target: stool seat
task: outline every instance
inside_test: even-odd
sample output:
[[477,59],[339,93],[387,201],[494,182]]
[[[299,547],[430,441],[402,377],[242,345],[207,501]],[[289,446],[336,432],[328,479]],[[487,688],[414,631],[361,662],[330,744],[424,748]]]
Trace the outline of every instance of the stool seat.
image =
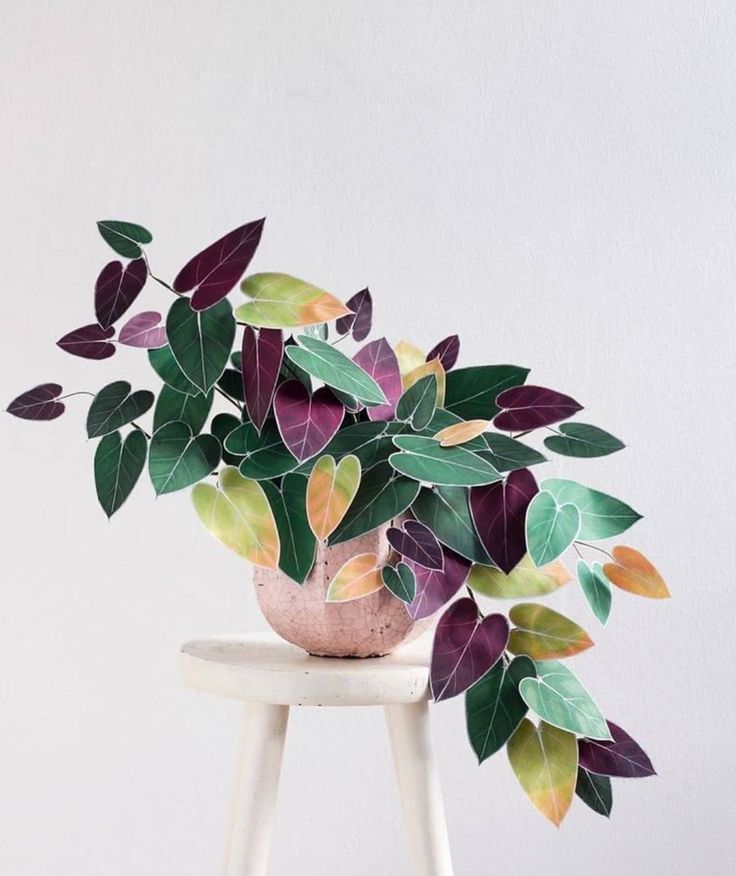
[[300,706],[368,706],[415,703],[429,698],[428,668],[431,637],[426,635],[386,656],[366,659],[316,657],[270,633],[224,636],[191,640],[181,647],[180,668],[183,681],[189,687],[223,697],[275,705]]

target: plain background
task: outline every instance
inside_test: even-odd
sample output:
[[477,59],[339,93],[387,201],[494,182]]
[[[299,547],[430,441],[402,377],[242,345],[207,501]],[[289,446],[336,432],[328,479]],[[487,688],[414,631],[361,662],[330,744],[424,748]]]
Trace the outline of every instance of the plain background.
[[[0,36],[0,191],[2,287],[2,399],[47,379],[90,391],[122,376],[155,389],[143,356],[125,350],[101,365],[73,359],[53,345],[61,333],[90,320],[94,277],[111,254],[94,229],[97,218],[137,220],[153,230],[152,265],[168,279],[200,248],[242,222],[267,214],[265,235],[253,269],[292,272],[345,297],[370,283],[379,332],[427,347],[453,330],[463,337],[463,364],[510,361],[532,367],[533,381],[569,392],[587,405],[585,420],[607,427],[630,445],[614,457],[578,463],[558,460],[553,470],[622,496],[646,516],[624,540],[644,549],[666,573],[675,598],[662,604],[617,594],[611,624],[601,631],[573,584],[551,601],[590,629],[598,644],[574,664],[605,710],[648,747],[660,777],[616,784],[614,815],[609,823],[577,805],[559,832],[537,815],[517,785],[503,753],[479,769],[466,742],[460,699],[432,710],[457,873],[638,874],[732,873],[734,754],[734,261],[736,13],[732,2],[323,2],[128,2],[4,0]],[[177,646],[196,634],[262,629],[246,565],[217,545],[198,525],[185,493],[154,500],[148,482],[109,525],[96,505],[91,472],[94,447],[84,439],[85,399],[70,399],[68,416],[50,425],[2,419],[3,567],[0,609],[0,872],[9,876],[198,876],[218,872],[239,713],[236,705],[182,690],[177,677]],[[405,876],[410,870],[380,710],[295,713],[286,753],[272,869],[275,876]],[[167,307],[166,292],[148,288],[147,305]]]

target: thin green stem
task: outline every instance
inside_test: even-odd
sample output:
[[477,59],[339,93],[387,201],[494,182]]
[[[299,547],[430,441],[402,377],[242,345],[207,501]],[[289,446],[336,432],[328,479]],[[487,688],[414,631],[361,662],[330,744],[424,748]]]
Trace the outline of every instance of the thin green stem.
[[57,402],[75,396],[82,395],[86,395],[90,396],[95,397],[94,393],[86,391],[77,391],[58,397]]
[[615,558],[607,551],[601,548],[583,541],[575,541],[573,545],[581,545],[588,548],[595,550],[605,555],[615,562]]
[[179,297],[181,297],[181,293],[177,292],[173,287],[163,280],[155,275],[151,270],[149,261],[144,250],[141,250],[144,261],[146,265],[147,272],[151,279],[158,283]]

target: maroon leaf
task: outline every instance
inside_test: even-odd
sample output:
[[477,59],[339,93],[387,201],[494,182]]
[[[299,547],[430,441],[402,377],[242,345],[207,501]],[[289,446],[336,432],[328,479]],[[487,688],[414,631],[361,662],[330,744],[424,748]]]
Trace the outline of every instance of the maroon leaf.
[[460,346],[460,341],[458,335],[451,335],[438,343],[427,355],[426,361],[429,362],[438,357],[445,371],[450,370],[456,363],[458,358]]
[[282,363],[284,350],[282,331],[278,329],[263,328],[257,331],[250,326],[246,326],[243,334],[241,364],[245,403],[249,416],[259,433],[262,428],[271,407]]
[[99,360],[108,358],[114,354],[116,347],[108,341],[115,335],[115,330],[112,326],[105,329],[95,323],[74,330],[65,335],[56,344],[70,354],[89,359]]
[[499,394],[496,399],[497,407],[504,409],[494,417],[493,424],[496,428],[508,431],[526,430],[548,425],[566,419],[582,409],[580,404],[568,396],[547,388],[531,385],[511,387]]
[[107,264],[102,270],[95,284],[95,314],[100,325],[104,328],[110,327],[125,313],[135,300],[145,285],[147,274],[146,262],[142,257],[128,263],[124,270],[121,261],[114,261]]
[[402,529],[395,527],[390,527],[387,532],[387,539],[389,543],[404,559],[408,559],[427,569],[442,570],[444,566],[442,547],[436,537],[427,526],[417,520],[406,520]]
[[481,620],[475,602],[469,598],[463,598],[452,604],[443,615],[438,624],[434,638],[430,669],[430,676],[433,699],[438,702],[455,696],[465,691],[486,674],[497,662],[505,650],[509,636],[509,623],[502,614],[491,614]]
[[395,414],[395,407],[403,391],[402,382],[398,361],[393,350],[384,337],[368,343],[355,354],[353,361],[357,364],[377,382],[387,399],[389,404],[368,407],[367,412],[370,420],[392,420]]
[[445,547],[443,551],[444,570],[428,569],[410,560],[406,562],[414,573],[416,581],[415,597],[407,607],[407,611],[413,619],[418,620],[431,616],[454,596],[465,582],[471,567],[470,561]]
[[259,243],[265,219],[260,219],[244,225],[232,231],[194,256],[180,271],[174,281],[173,287],[179,294],[195,290],[191,302],[192,310],[201,311],[214,305],[227,296],[239,280],[247,268],[256,250]]
[[613,741],[603,741],[588,739],[578,740],[580,766],[595,774],[619,777],[638,778],[657,775],[648,756],[634,739],[615,723],[607,721]]
[[274,397],[274,411],[279,431],[285,444],[292,454],[301,462],[320,452],[337,432],[344,416],[344,408],[327,387],[322,387],[312,395],[300,381],[290,380],[280,385]]
[[65,405],[56,400],[62,393],[62,386],[52,383],[45,383],[37,386],[23,393],[14,399],[7,408],[7,412],[19,418],[30,420],[52,420],[60,416],[65,411]]
[[367,287],[354,295],[344,303],[353,313],[339,318],[336,322],[336,331],[343,336],[352,330],[353,339],[359,342],[365,339],[370,332],[372,325],[372,297]]
[[165,327],[160,324],[162,318],[160,313],[153,311],[144,311],[130,318],[121,329],[118,338],[119,342],[129,346],[148,349],[158,348],[166,345],[167,340]]
[[469,499],[470,511],[478,537],[492,560],[507,575],[526,554],[525,522],[526,512],[529,504],[538,491],[536,480],[528,469],[519,469],[509,473],[505,480],[483,486],[471,487]]

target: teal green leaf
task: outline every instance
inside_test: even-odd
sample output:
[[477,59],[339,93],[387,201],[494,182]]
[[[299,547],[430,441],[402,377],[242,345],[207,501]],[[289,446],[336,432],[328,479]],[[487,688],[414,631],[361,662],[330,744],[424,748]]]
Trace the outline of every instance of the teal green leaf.
[[416,382],[404,392],[397,403],[396,412],[396,418],[411,425],[412,429],[419,430],[425,429],[431,421],[435,412],[437,396],[437,380],[435,374],[429,374]]
[[609,776],[599,775],[590,772],[579,765],[575,791],[576,795],[591,809],[595,812],[606,817],[610,817],[613,804],[611,780]]
[[416,518],[430,528],[440,542],[475,563],[490,564],[491,560],[477,537],[468,506],[468,492],[465,487],[447,486],[439,486],[434,488],[423,487],[411,507],[412,512]]
[[179,298],[170,308],[166,323],[166,331],[171,351],[184,375],[202,392],[208,392],[221,376],[227,365],[235,334],[235,321],[230,303],[225,299],[204,311],[193,311],[187,298]]
[[577,577],[584,594],[594,614],[601,624],[606,625],[610,614],[612,603],[612,590],[611,585],[603,572],[603,568],[599,563],[595,563],[591,569],[583,560],[578,560],[577,567]]
[[94,474],[97,497],[108,518],[118,510],[130,494],[139,478],[145,464],[147,449],[147,441],[142,431],[133,429],[123,441],[118,431],[106,435],[98,444],[94,460]]
[[424,481],[438,485],[459,486],[481,485],[500,480],[500,475],[491,465],[472,452],[460,446],[443,448],[435,439],[422,436],[399,435],[394,438],[394,443],[401,452],[392,454],[389,458],[390,463],[398,472],[419,481]]
[[488,447],[488,451],[480,452],[480,456],[490,462],[498,471],[503,473],[532,466],[547,461],[544,456],[536,450],[509,436],[500,433],[486,432],[483,437]]
[[391,566],[384,566],[381,571],[381,575],[384,586],[396,597],[407,604],[411,603],[415,597],[416,589],[416,582],[414,574],[410,567],[401,561],[395,568]]
[[275,421],[267,420],[260,434],[251,422],[244,423],[228,436],[224,446],[226,451],[242,458],[239,462],[240,473],[245,477],[259,481],[279,477],[296,469],[300,464],[283,443]]
[[524,383],[530,369],[509,365],[489,365],[463,368],[449,371],[446,378],[445,409],[466,420],[475,419],[483,419],[490,420],[500,410],[495,402],[497,396],[504,390]]
[[141,257],[142,251],[139,244],[149,244],[152,240],[152,235],[146,228],[134,223],[111,220],[102,220],[97,222],[97,226],[101,235],[114,251],[125,258],[136,259]]
[[116,381],[106,386],[98,392],[93,400],[88,413],[86,424],[88,438],[100,437],[114,431],[138,418],[149,410],[154,401],[153,393],[147,390],[139,390],[131,393],[131,385],[126,381]]
[[298,584],[302,585],[313,567],[317,545],[317,541],[309,526],[306,509],[306,498],[307,478],[293,473],[283,477],[280,489],[272,482],[265,480],[261,482],[276,522],[280,543],[279,568]]
[[526,539],[528,552],[537,568],[550,563],[558,557],[570,546],[577,536],[580,528],[580,514],[576,506],[569,503],[559,504],[552,493],[543,490],[534,497],[527,510],[526,519]]
[[163,385],[154,410],[154,420],[153,427],[154,431],[169,422],[178,420],[188,423],[195,435],[202,430],[211,409],[213,401],[213,391],[195,396],[179,392],[167,385]]
[[328,323],[321,323],[319,324],[315,324],[304,326],[302,330],[303,333],[311,337],[315,337],[326,342],[329,336],[329,330]]
[[164,425],[153,434],[149,452],[149,474],[157,496],[183,489],[193,484],[210,474],[218,465],[220,458],[220,445],[218,439],[211,435],[194,436],[189,425],[184,422],[176,421]]
[[589,694],[573,673],[557,660],[537,662],[537,677],[524,679],[520,682],[519,689],[521,696],[528,706],[547,723],[562,729],[593,739],[611,740],[611,736],[605,719]]
[[224,449],[225,439],[234,431],[240,427],[242,421],[237,417],[231,414],[225,413],[220,413],[214,417],[210,426],[211,434],[217,438],[222,449],[222,459],[225,464],[231,466],[237,466],[240,462],[242,458],[231,453]]
[[567,456],[585,458],[591,458],[609,455],[625,447],[624,443],[609,433],[595,426],[581,423],[574,422],[561,424],[558,428],[561,434],[547,437],[544,442],[545,446],[552,451]]
[[415,481],[397,475],[388,462],[381,462],[363,474],[358,491],[345,516],[328,540],[330,544],[340,543],[368,532],[402,514],[414,501],[419,490],[419,484]]
[[518,691],[520,682],[525,678],[535,676],[536,672],[533,660],[526,656],[518,656],[507,664],[504,659],[498,661],[490,671],[466,692],[465,700],[466,722],[469,739],[480,764],[502,748],[514,733],[527,712],[527,706]]
[[183,394],[196,395],[200,394],[200,390],[188,379],[179,366],[168,345],[159,348],[147,350],[149,361],[154,370],[165,383],[173,389]]
[[[401,433],[405,426],[401,422],[365,421],[344,428],[337,432],[322,452],[323,455],[331,455],[338,463],[344,456],[354,455],[359,459],[363,473],[380,462],[386,461],[395,450],[393,436]],[[310,459],[301,465],[297,472],[309,474],[316,459]]]
[[354,362],[328,343],[317,338],[301,335],[297,337],[298,346],[285,346],[286,356],[295,364],[317,379],[321,380],[327,385],[347,393],[366,404],[385,404],[387,401],[379,385]]
[[548,491],[553,495],[559,504],[571,503],[580,511],[581,525],[577,538],[584,540],[604,539],[622,533],[640,519],[641,515],[625,503],[609,495],[584,486],[572,480],[556,479],[547,479],[541,483],[541,489]]

